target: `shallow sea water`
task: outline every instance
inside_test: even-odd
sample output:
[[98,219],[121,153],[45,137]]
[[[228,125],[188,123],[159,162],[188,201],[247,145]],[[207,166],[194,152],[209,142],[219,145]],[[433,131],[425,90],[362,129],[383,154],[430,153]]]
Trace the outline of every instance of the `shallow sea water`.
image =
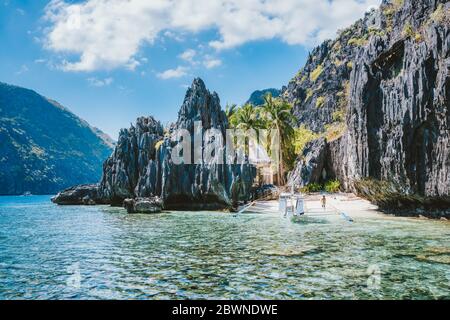
[[356,218],[353,224],[337,216],[296,220],[283,218],[276,214],[245,214],[234,218],[232,214],[213,212],[175,212],[153,215],[127,215],[124,209],[105,206],[89,207],[60,207],[52,204],[48,196],[0,197],[0,299],[256,299],[450,299],[450,222],[387,217],[369,218]]

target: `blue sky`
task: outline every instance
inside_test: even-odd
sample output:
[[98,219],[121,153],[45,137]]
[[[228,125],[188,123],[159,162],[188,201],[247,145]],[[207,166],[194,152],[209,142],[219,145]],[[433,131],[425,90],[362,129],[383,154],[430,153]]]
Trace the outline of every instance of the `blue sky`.
[[127,127],[140,115],[153,115],[164,123],[175,120],[186,90],[194,77],[202,77],[210,91],[218,91],[223,107],[227,103],[243,103],[254,90],[286,85],[302,66],[310,49],[325,39],[333,37],[338,29],[349,25],[380,0],[281,0],[277,1],[245,0],[210,1],[202,0],[156,0],[148,1],[90,0],[86,1],[0,0],[0,81],[29,88],[59,102],[90,123],[116,138],[120,128]]

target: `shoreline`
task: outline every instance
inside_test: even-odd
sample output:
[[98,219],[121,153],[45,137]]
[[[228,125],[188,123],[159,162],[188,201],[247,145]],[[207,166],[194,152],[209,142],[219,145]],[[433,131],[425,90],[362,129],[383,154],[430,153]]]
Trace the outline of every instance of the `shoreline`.
[[[384,210],[375,204],[364,198],[351,193],[346,193],[340,192],[338,193],[330,193],[325,194],[328,204],[335,207],[340,212],[344,212],[352,217],[387,217],[406,218],[421,219],[439,221],[450,221],[448,212],[444,211],[441,216],[436,217],[436,212],[434,211],[427,213],[419,208],[415,209],[421,212],[414,212],[415,210],[404,212],[396,212],[393,210]],[[266,213],[270,213],[278,214],[278,200],[255,200],[254,205],[261,209]],[[304,195],[305,203],[306,207],[312,209],[321,209],[320,200],[324,193],[312,193]],[[26,198],[36,196],[54,196],[54,194],[33,194],[31,195],[0,195],[0,198],[13,197],[17,197]],[[177,209],[166,209],[161,212],[192,212],[199,211],[186,208],[181,208]],[[225,210],[212,210],[210,211],[237,214],[234,212],[224,209]],[[122,206],[115,206],[108,204],[96,204],[92,206],[98,206],[102,205],[127,209]],[[247,212],[250,213],[256,213],[251,207]],[[55,204],[57,206],[71,206],[73,205]],[[250,202],[240,207],[242,208],[249,204]],[[79,206],[87,206],[81,204]]]
[[[432,215],[428,216],[425,214],[427,213],[419,214],[413,212],[408,215],[385,212],[376,205],[367,200],[352,193],[333,193],[329,194],[325,194],[328,206],[334,206],[339,212],[343,212],[354,218],[376,218],[385,217],[400,218],[421,219],[448,222],[449,218],[443,217],[437,218]],[[310,209],[317,210],[321,209],[320,199],[324,195],[319,193],[315,193],[304,195],[306,210]],[[272,210],[278,214],[278,200],[272,200],[270,201],[256,201],[257,205],[267,211]],[[253,212],[252,210],[248,210],[249,214]]]

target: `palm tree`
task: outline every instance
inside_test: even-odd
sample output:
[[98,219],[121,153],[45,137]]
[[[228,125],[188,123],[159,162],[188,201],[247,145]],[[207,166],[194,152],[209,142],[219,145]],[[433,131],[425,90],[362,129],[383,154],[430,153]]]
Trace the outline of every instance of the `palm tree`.
[[[239,108],[235,106],[227,107],[225,112],[229,117],[229,127],[232,129],[238,129],[247,132],[247,130],[255,130],[263,128],[263,122],[261,118],[259,110],[249,103]],[[244,139],[244,151],[246,155],[249,155],[249,144],[250,144],[248,135],[246,135]],[[237,144],[237,139],[234,142],[235,146]],[[239,148],[243,146],[236,146]]]
[[281,185],[285,185],[284,176],[285,161],[290,157],[290,149],[289,142],[291,139],[294,132],[293,125],[295,117],[292,114],[292,105],[280,99],[274,99],[269,92],[264,98],[265,103],[262,107],[262,111],[266,125],[266,128],[276,130],[280,141],[279,164],[277,175],[278,177],[278,183]]
[[228,103],[225,109],[225,113],[228,119],[229,119],[235,114],[238,109],[236,104],[231,104],[230,106]]
[[254,107],[250,104],[246,104],[239,109],[238,110],[235,115],[236,128],[245,130],[254,129],[258,129],[262,127],[262,123],[260,115],[258,109]]

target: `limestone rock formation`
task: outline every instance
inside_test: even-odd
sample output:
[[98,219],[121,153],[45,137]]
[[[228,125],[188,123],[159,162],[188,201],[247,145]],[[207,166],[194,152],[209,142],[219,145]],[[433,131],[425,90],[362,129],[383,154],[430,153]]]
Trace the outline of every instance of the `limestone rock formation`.
[[98,184],[92,184],[88,185],[81,185],[69,188],[60,193],[51,199],[52,201],[57,203],[61,205],[92,205],[99,204],[102,202],[99,196],[99,192]]
[[328,177],[323,177],[323,173],[325,169],[327,150],[327,142],[325,138],[322,138],[315,140],[308,143],[296,163],[294,170],[289,174],[288,185],[293,185],[298,187],[302,187],[310,183],[318,183],[322,182]]
[[391,36],[371,38],[368,44],[358,54],[350,82],[351,91],[347,118],[348,128],[346,148],[344,162],[355,165],[349,168],[348,178],[358,179],[364,177],[370,177],[381,180],[390,180],[403,186],[407,193],[414,192],[428,196],[444,196],[450,194],[450,76],[449,72],[450,34],[449,14],[450,4],[446,1],[425,0],[419,1],[406,1],[392,17],[393,30]]
[[[390,181],[405,197],[414,194],[446,202],[450,206],[450,97],[449,53],[450,49],[450,3],[445,0],[419,0],[389,1],[385,0],[379,9],[373,10],[351,27],[342,31],[336,40],[328,41],[313,51],[307,65],[291,82],[283,93],[284,98],[294,103],[299,124],[305,124],[313,131],[324,132],[330,141],[327,145],[325,161],[322,166],[329,168],[329,176],[338,178],[346,190],[355,191],[355,182],[368,178],[380,181]],[[330,138],[330,129],[340,128],[339,132]]]
[[128,213],[140,213],[149,214],[158,213],[162,212],[163,204],[162,200],[158,197],[153,197],[151,198],[124,199],[123,204]]
[[[99,189],[101,198],[106,200],[116,205],[122,205],[123,200],[127,198],[133,198],[137,196],[149,196],[155,193],[156,171],[156,159],[157,153],[156,146],[158,142],[162,141],[164,133],[162,125],[152,117],[141,117],[136,120],[136,125],[128,129],[122,129],[119,134],[117,145],[112,155],[107,159],[103,165],[103,174]],[[145,181],[148,179],[152,181]]]
[[[221,108],[217,93],[210,93],[201,79],[195,79],[187,92],[179,113],[177,122],[166,132],[158,121],[151,117],[139,118],[135,126],[121,131],[114,153],[103,164],[103,175],[98,188],[98,202],[121,206],[125,199],[147,198],[160,197],[165,209],[201,210],[231,208],[238,200],[247,200],[256,174],[255,168],[247,163],[236,164],[234,158],[228,159],[225,144],[218,151],[217,157],[207,157],[208,147],[216,139],[225,141],[225,131],[228,125],[227,117]],[[182,152],[191,153],[191,162],[178,164],[172,157],[173,150],[179,146],[179,130],[185,130],[191,138],[191,146]],[[54,203],[59,203],[60,199],[65,199],[67,192],[63,192],[54,199]],[[215,129],[217,136],[202,135],[209,129]],[[130,206],[129,200],[126,205]]]

